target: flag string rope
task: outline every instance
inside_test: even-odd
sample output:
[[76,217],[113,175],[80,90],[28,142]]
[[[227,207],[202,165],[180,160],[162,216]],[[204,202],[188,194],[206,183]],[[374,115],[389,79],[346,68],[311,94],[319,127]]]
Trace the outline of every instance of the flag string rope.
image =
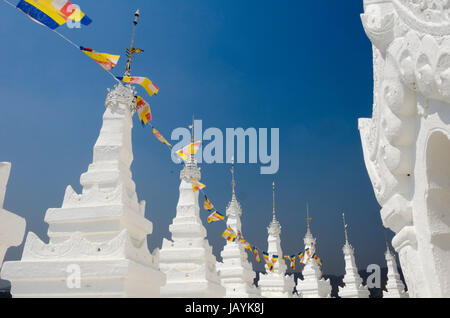
[[[73,46],[78,50],[80,50],[80,46],[75,43],[62,34],[56,30],[50,30],[52,31],[58,35],[67,42]],[[3,0],[5,3],[16,9],[25,15],[26,15],[25,13],[18,9],[16,5],[13,4],[7,0]],[[108,70],[104,70],[107,72],[108,72],[111,77],[121,85],[122,85],[121,81],[117,79],[117,78],[113,73]],[[41,24],[40,22],[39,24]]]
[[[299,259],[300,265],[303,264],[311,259],[316,261],[322,267],[322,263],[320,258],[316,259],[313,257],[316,255],[314,247],[314,250],[308,253],[308,251],[305,251],[294,254],[289,254],[284,257],[286,260],[289,259],[291,268],[295,271],[295,263],[297,258]],[[273,271],[273,266],[278,262],[278,258],[274,261],[273,257],[269,260],[265,260],[266,264],[271,272]],[[205,200],[209,197],[204,189],[200,188],[198,191],[204,196]],[[238,239],[240,245],[240,240],[244,238],[242,233],[236,233],[236,239]],[[255,255],[256,260],[255,247],[259,251],[264,251],[261,249],[247,241],[253,247],[253,251],[252,251]],[[150,122],[147,124],[153,129],[159,130]],[[217,212],[217,211],[213,204],[213,209],[207,211],[212,212]],[[167,148],[168,148],[172,151],[173,147],[166,144]],[[300,260],[300,254],[303,254],[302,258]],[[199,208],[202,209],[202,208],[199,203]],[[224,217],[227,214],[222,214]],[[184,164],[187,163],[183,160]],[[204,211],[206,209],[203,207]],[[307,259],[305,260],[305,256]],[[212,205],[211,201],[210,202]]]
[[[78,50],[80,49],[80,46],[75,43],[71,40],[56,30],[53,29],[52,31]],[[111,72],[110,71],[105,69],[106,72],[116,81],[121,85],[123,85],[121,81]],[[16,9],[26,15],[25,13],[18,9],[16,5],[12,4],[11,2],[7,0],[3,0],[5,3]],[[198,191],[205,197],[205,199],[210,197],[205,193],[207,192],[200,188]],[[269,263],[273,266],[276,262],[278,260],[274,261],[272,257],[272,262],[266,260],[266,263]],[[240,237],[236,237],[239,239],[243,239],[243,237],[241,233],[235,233]],[[149,125],[152,129],[156,129],[153,124],[149,121]],[[172,146],[168,144],[165,145],[172,151]],[[253,246],[253,251],[255,248],[258,250],[262,250],[257,247],[258,246]],[[310,254],[309,253],[307,261],[312,258]],[[211,211],[217,212],[217,211],[214,207]],[[288,257],[292,264],[292,261],[289,255]],[[303,262],[302,260],[300,264],[304,263]],[[315,252],[314,255],[316,255]]]

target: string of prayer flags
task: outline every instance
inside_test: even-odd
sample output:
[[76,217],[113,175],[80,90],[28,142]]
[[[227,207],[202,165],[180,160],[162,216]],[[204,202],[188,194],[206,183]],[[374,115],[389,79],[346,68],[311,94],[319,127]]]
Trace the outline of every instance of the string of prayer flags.
[[147,92],[150,96],[159,92],[159,89],[152,81],[145,77],[135,77],[126,76],[122,77],[116,77],[120,80],[126,83],[133,84],[138,84],[142,86]]
[[100,53],[93,50],[94,49],[87,48],[80,46],[80,50],[96,62],[106,70],[108,71],[110,70],[117,65],[119,58],[120,60],[120,55],[114,55],[106,53]]
[[196,192],[206,187],[206,186],[198,181],[194,178],[191,178],[192,187],[194,192]]
[[138,96],[136,98],[136,107],[139,119],[143,126],[145,126],[148,122],[152,121],[151,111],[150,106],[142,97]]
[[17,8],[24,12],[29,17],[34,21],[42,25],[44,25],[53,30],[69,21],[79,22],[84,25],[88,25],[93,21],[83,13],[79,8],[79,6],[75,5],[69,1],[65,0],[22,0],[18,3]]
[[276,264],[276,263],[278,260],[278,255],[274,255],[276,254],[272,255],[272,263],[275,264]]
[[154,127],[153,129],[153,133],[158,140],[163,143],[164,143],[170,147],[172,147],[172,145],[161,135],[159,131],[157,131]]
[[204,205],[203,206],[205,210],[210,211],[214,209],[214,207],[210,200],[208,199],[206,195],[205,194],[205,198]]
[[228,241],[234,242],[236,238],[236,234],[232,228],[231,227],[227,227],[227,229],[223,232],[222,237]]
[[250,251],[251,253],[252,251],[252,249],[250,243],[248,243],[245,239],[241,239],[240,242],[241,245],[243,245],[245,249]]
[[177,151],[177,154],[185,161],[187,161],[190,156],[196,154],[201,144],[200,140],[195,142],[190,144]]
[[224,220],[225,216],[224,216],[216,211],[215,211],[210,215],[208,216],[207,221],[208,223],[220,221]]
[[258,249],[257,249],[255,245],[253,248],[255,258],[258,263],[260,262],[260,258]]

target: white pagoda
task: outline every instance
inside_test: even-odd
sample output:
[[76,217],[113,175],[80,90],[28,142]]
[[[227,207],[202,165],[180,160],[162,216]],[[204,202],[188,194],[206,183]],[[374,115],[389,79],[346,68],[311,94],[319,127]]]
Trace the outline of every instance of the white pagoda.
[[298,279],[296,290],[305,298],[327,298],[331,297],[331,285],[329,279],[325,280],[322,276],[322,271],[317,261],[312,258],[316,251],[316,239],[312,235],[310,229],[310,219],[308,210],[307,223],[307,231],[304,240],[305,251],[304,254],[304,263],[305,265],[302,272],[303,280]]
[[161,297],[170,297],[209,298],[221,298],[225,296],[225,288],[221,286],[219,277],[216,267],[216,258],[213,254],[212,249],[206,238],[206,230],[202,223],[199,214],[200,210],[199,205],[199,191],[194,192],[191,180],[193,178],[199,182],[201,178],[201,174],[193,154],[187,160],[180,174],[181,183],[179,188],[180,194],[175,217],[168,230],[172,233],[172,240],[163,239],[162,246],[160,253],[160,269],[167,275],[167,281],[165,285],[161,287]]
[[[226,288],[226,293],[225,297],[230,298],[253,298],[260,297],[260,291],[254,284],[254,280],[257,274],[253,271],[252,264],[249,262],[247,253],[244,247],[237,240],[232,242],[228,240],[221,253],[223,261],[217,263],[217,266],[221,280],[221,284]],[[242,229],[241,221],[242,211],[240,204],[237,200],[235,190],[234,167],[234,160],[232,160],[232,198],[228,205],[226,210],[227,222],[227,226],[233,229],[235,233],[241,233]]]
[[26,224],[25,219],[8,211],[3,208],[4,199],[6,191],[6,188],[9,177],[11,166],[10,162],[0,162],[0,268],[2,263],[7,249],[11,246],[17,246],[21,244],[24,236]]
[[281,241],[280,237],[281,231],[281,224],[277,221],[275,213],[275,185],[273,182],[273,217],[272,221],[267,229],[268,231],[268,252],[270,261],[274,255],[278,256],[278,261],[273,266],[273,272],[270,271],[267,263],[265,266],[266,272],[265,274],[261,273],[258,284],[261,291],[261,296],[267,298],[294,298],[293,291],[295,284],[293,276],[287,275],[286,272],[287,267],[284,261],[281,246]]
[[386,286],[386,291],[383,291],[383,298],[409,298],[408,292],[405,291],[405,287],[402,281],[401,281],[395,257],[391,252],[387,240],[386,245],[387,249],[385,253],[385,257],[387,264],[388,271],[387,276],[388,278]]
[[370,293],[367,287],[363,285],[363,281],[358,272],[355,260],[354,253],[354,249],[348,240],[347,225],[345,221],[345,217],[342,213],[344,223],[345,239],[346,241],[343,247],[343,252],[345,260],[345,268],[346,272],[343,279],[344,287],[339,286],[339,290],[338,295],[342,298],[369,298]]
[[145,201],[138,201],[130,168],[133,159],[131,134],[135,92],[132,87],[117,84],[114,89],[109,91],[105,102],[106,110],[103,116],[103,124],[94,148],[93,161],[87,172],[81,175],[80,181],[83,188],[81,194],[77,194],[71,186],[67,187],[61,208],[48,209],[44,219],[49,225],[48,235],[51,240],[47,245],[32,232],[28,233],[21,261],[6,262],[2,270],[2,277],[12,282],[11,294],[15,297],[159,297],[160,286],[164,284],[166,278],[158,269],[157,255],[150,254],[147,244],[147,236],[152,233],[152,223],[145,218]]

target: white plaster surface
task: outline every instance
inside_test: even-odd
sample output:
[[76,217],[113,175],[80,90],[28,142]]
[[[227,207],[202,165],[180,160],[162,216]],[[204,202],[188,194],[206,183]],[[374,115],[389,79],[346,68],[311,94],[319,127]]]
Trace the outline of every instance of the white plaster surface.
[[450,167],[450,62],[450,8],[439,1],[417,0],[365,0],[361,19],[367,35],[372,43],[374,76],[373,107],[372,117],[359,119],[359,126],[365,163],[378,201],[382,208],[380,212],[384,226],[396,232],[391,244],[398,254],[410,297],[450,297]]
[[102,127],[94,149],[93,162],[89,166],[88,171],[81,175],[82,193],[78,194],[68,185],[61,208],[47,210],[45,220],[49,225],[48,235],[51,241],[47,244],[43,242],[33,233],[28,233],[21,261],[4,263],[1,277],[11,281],[11,292],[14,297],[159,297],[160,286],[165,283],[165,275],[158,270],[157,250],[153,255],[148,251],[147,237],[152,231],[152,223],[145,218],[145,201],[138,202],[130,168],[133,158],[131,138],[133,89],[128,86],[118,85],[108,93]]

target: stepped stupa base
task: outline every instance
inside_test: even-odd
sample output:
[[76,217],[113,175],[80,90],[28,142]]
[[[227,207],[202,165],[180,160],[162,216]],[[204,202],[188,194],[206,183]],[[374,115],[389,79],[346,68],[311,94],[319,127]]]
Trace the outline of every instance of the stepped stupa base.
[[290,298],[294,297],[293,293],[294,285],[293,277],[274,274],[271,275],[267,274],[265,275],[261,275],[258,285],[261,291],[261,296],[265,298]]
[[225,294],[225,290],[220,284],[214,266],[211,270],[211,264],[215,264],[215,259],[212,253],[212,250],[208,243],[203,239],[187,240],[174,242],[163,238],[162,247],[159,254],[160,270],[166,274],[167,280],[166,284],[160,288],[162,298],[222,298]]
[[11,293],[14,298],[71,297],[159,297],[160,288],[165,282],[165,275],[153,266],[154,258],[148,251],[146,246],[136,247],[132,246],[126,230],[123,230],[118,236],[107,242],[91,242],[84,238],[80,232],[74,233],[69,240],[59,243],[44,244],[34,233],[29,233],[25,245],[22,261],[6,262],[2,269],[2,278],[11,281]]

